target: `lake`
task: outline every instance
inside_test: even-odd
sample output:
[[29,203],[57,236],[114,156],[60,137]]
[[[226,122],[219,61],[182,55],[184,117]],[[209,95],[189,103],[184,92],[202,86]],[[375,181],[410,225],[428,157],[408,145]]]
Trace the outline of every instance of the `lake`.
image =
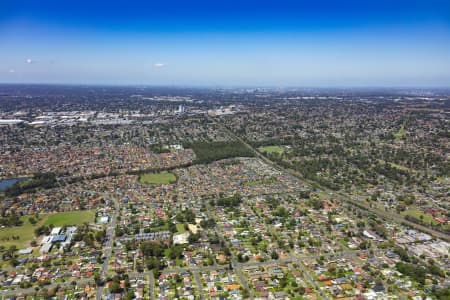
[[6,179],[0,180],[0,192],[1,192],[14,185],[15,183],[25,181],[31,178],[9,178],[11,179]]

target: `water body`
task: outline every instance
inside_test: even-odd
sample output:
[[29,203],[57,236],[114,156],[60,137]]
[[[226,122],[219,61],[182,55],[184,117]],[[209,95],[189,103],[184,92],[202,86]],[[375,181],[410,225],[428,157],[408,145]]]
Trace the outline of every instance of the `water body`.
[[0,192],[1,192],[12,186],[16,183],[18,182],[22,182],[31,179],[29,178],[9,178],[11,179],[6,179],[0,180]]

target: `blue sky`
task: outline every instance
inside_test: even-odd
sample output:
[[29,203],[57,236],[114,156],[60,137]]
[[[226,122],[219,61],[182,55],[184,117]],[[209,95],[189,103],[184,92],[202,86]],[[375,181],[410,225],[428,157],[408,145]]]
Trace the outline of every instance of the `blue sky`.
[[83,1],[29,1],[1,0],[0,5],[0,82],[29,83],[111,84],[118,85],[138,84],[153,85],[240,86],[450,86],[450,1],[361,1],[288,1],[284,0],[272,1],[187,1]]

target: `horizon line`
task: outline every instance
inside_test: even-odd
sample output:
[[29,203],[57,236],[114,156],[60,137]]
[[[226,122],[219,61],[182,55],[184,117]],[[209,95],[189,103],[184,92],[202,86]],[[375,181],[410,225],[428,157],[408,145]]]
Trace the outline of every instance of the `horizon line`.
[[390,86],[376,85],[327,85],[268,85],[253,85],[245,84],[241,85],[225,84],[221,85],[211,84],[138,84],[126,83],[122,84],[108,83],[62,83],[54,82],[50,83],[40,82],[0,82],[0,86],[10,85],[21,86],[61,86],[84,87],[125,87],[148,88],[188,88],[199,89],[203,88],[210,89],[216,88],[231,89],[236,88],[275,89],[355,89],[373,89],[377,90],[382,89],[426,89],[430,90],[435,89],[450,89],[450,85],[446,86],[435,85],[394,85]]

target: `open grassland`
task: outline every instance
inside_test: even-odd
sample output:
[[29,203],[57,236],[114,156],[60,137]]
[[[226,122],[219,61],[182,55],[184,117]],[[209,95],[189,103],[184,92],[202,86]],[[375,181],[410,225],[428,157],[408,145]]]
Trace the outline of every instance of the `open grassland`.
[[267,185],[275,184],[279,183],[279,180],[275,177],[270,177],[272,178],[268,178],[257,180],[253,180],[244,182],[244,185],[247,186]]
[[140,183],[145,184],[168,184],[176,182],[177,178],[176,177],[173,173],[167,172],[164,172],[160,173],[151,173],[140,175],[138,179]]
[[281,146],[262,146],[258,148],[258,151],[269,154],[275,153],[281,155],[285,152],[285,147]]
[[177,222],[176,226],[178,233],[180,233],[181,234],[186,232],[186,230],[184,226],[184,224],[178,223]]
[[20,218],[23,222],[22,226],[4,228],[0,228],[0,244],[7,248],[13,245],[20,249],[29,246],[29,242],[33,239],[34,235],[34,230],[38,227],[44,223],[47,218],[46,215],[39,215],[40,219],[34,226],[29,222],[30,216],[24,216]]
[[403,124],[399,130],[399,131],[394,134],[395,139],[397,139],[398,140],[403,138],[405,134],[405,125]]
[[[432,215],[421,211],[420,209],[416,208],[411,208],[406,210],[401,213],[404,216],[410,216],[422,221],[425,224],[430,224],[434,226],[440,225],[440,223],[434,219]],[[442,227],[448,230],[450,226],[446,224]]]
[[91,223],[95,221],[95,211],[91,210],[85,210],[81,211],[75,211],[56,213],[48,216],[43,225],[48,225],[53,224],[54,226],[77,225],[81,225],[86,222]]
[[[84,210],[86,211],[77,211],[57,213],[48,215],[43,214],[38,216],[23,216],[19,219],[23,222],[21,226],[0,228],[0,245],[6,249],[13,245],[18,249],[23,249],[31,246],[30,243],[35,237],[35,229],[41,226],[53,224],[54,226],[75,225],[80,225],[86,222],[95,222],[95,211],[91,210],[90,211]],[[34,218],[36,221],[34,225],[30,222],[30,218]],[[40,253],[35,251],[32,255]],[[3,262],[0,261],[0,268]]]

